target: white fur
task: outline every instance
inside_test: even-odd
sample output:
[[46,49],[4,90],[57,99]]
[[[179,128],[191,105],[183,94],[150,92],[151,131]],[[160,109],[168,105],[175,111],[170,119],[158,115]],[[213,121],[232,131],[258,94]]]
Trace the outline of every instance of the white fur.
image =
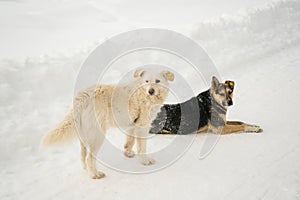
[[[73,108],[61,123],[53,130],[48,133],[41,142],[46,145],[61,143],[75,137],[77,133],[81,146],[81,158],[83,167],[87,169],[92,178],[101,178],[105,176],[104,173],[97,171],[96,167],[95,158],[103,142],[107,129],[111,127],[118,127],[123,129],[128,133],[127,144],[129,139],[130,141],[134,140],[134,136],[137,136],[137,145],[140,162],[145,165],[154,164],[154,159],[146,157],[146,136],[148,132],[151,121],[156,115],[168,94],[168,81],[173,81],[174,75],[167,71],[154,72],[150,70],[138,69],[134,74],[135,80],[128,84],[120,85],[96,85],[78,93],[73,103]],[[134,154],[130,147],[125,149],[124,154],[127,156],[132,157]],[[152,96],[150,90],[155,91]],[[156,83],[157,79],[161,82]]]

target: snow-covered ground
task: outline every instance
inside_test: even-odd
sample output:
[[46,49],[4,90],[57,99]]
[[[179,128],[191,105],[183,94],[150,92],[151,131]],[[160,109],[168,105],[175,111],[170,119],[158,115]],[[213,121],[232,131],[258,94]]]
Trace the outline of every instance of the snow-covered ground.
[[131,0],[124,1],[120,0],[49,0],[45,1],[35,0],[0,0],[0,23],[1,27],[0,32],[0,58],[7,57],[17,57],[38,56],[48,54],[68,54],[76,49],[81,49],[85,46],[93,45],[98,42],[113,35],[130,30],[143,27],[151,27],[169,29],[188,34],[193,24],[200,22],[219,18],[222,15],[241,14],[247,10],[257,7],[264,7],[271,2],[280,1],[278,0],[201,0],[189,0],[188,2],[180,0],[153,0],[149,1]]
[[[97,166],[107,174],[106,178],[99,180],[91,180],[81,168],[79,157],[79,147],[77,143],[54,149],[40,149],[39,143],[43,135],[59,121],[63,118],[71,103],[74,83],[81,64],[88,54],[90,47],[84,47],[80,50],[57,55],[48,55],[23,59],[1,59],[0,64],[0,168],[0,199],[7,199],[159,199],[300,199],[300,117],[298,100],[300,96],[300,72],[299,68],[300,62],[300,1],[287,1],[267,8],[256,10],[238,17],[223,17],[213,22],[197,23],[184,31],[203,46],[215,62],[222,77],[236,81],[234,105],[229,112],[228,118],[259,124],[265,131],[260,134],[239,134],[222,136],[212,153],[202,161],[197,158],[206,135],[197,135],[190,149],[179,160],[169,167],[154,173],[135,175],[117,172],[102,165]],[[107,34],[122,30],[109,19],[106,26],[113,27]],[[137,25],[123,25],[124,30],[140,26],[137,20]],[[174,136],[159,136],[156,141],[169,139]],[[52,18],[54,25],[59,25],[59,19]],[[127,162],[137,162],[135,157]],[[44,14],[33,12],[33,15]],[[11,44],[3,43],[5,47]],[[1,52],[6,50],[1,46]]]

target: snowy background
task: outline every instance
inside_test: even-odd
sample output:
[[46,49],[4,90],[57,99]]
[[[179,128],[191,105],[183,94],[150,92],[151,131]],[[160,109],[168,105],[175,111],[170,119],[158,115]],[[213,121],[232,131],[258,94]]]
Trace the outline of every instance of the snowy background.
[[[300,86],[300,1],[242,0],[233,0],[221,1],[217,0],[165,1],[116,0],[92,1],[51,0],[43,2],[36,0],[0,0],[0,166],[0,199],[171,199],[300,199],[300,107],[298,103]],[[239,134],[222,136],[212,153],[205,160],[197,160],[205,135],[197,135],[194,143],[184,156],[171,166],[156,173],[137,175],[121,173],[100,165],[98,167],[107,174],[106,178],[99,180],[91,180],[81,168],[79,157],[79,145],[75,143],[69,146],[53,149],[40,149],[39,143],[43,135],[61,119],[67,111],[72,100],[74,84],[81,64],[92,49],[106,39],[121,32],[145,27],[166,28],[182,33],[192,38],[204,47],[216,65],[223,79],[231,79],[236,82],[235,105],[229,110],[228,118],[259,124],[265,131],[261,134]],[[160,140],[170,139],[168,135]],[[134,159],[127,162],[138,162]]]

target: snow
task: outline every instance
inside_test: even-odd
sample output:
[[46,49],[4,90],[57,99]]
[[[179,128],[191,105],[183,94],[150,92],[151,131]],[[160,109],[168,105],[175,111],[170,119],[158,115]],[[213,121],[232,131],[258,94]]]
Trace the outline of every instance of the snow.
[[0,58],[5,57],[13,58],[15,57],[38,56],[48,54],[67,54],[75,49],[80,49],[84,46],[93,46],[104,39],[120,33],[126,31],[143,27],[151,27],[169,29],[188,34],[192,25],[199,22],[218,18],[222,15],[230,15],[239,12],[243,12],[254,7],[264,7],[271,2],[280,1],[278,0],[229,0],[225,1],[211,0],[190,0],[187,2],[180,0],[153,0],[149,1],[129,0],[125,1],[121,0],[50,0],[46,1],[34,0],[0,0],[0,22],[1,26],[0,33],[0,44],[6,48],[0,48]]
[[[0,199],[7,199],[152,199],[300,199],[300,151],[299,96],[300,86],[299,71],[300,59],[299,54],[300,6],[299,1],[286,1],[266,8],[244,13],[242,17],[223,17],[216,21],[195,24],[188,34],[202,45],[213,59],[223,79],[233,79],[236,83],[234,106],[229,110],[228,119],[239,120],[260,125],[265,131],[260,134],[237,134],[222,136],[210,155],[202,160],[198,159],[201,146],[205,140],[206,134],[184,136],[196,138],[190,148],[177,162],[166,168],[153,173],[138,175],[117,172],[102,165],[97,166],[108,176],[100,180],[91,180],[81,166],[79,155],[79,145],[75,143],[68,146],[47,149],[38,147],[42,136],[62,119],[71,104],[75,80],[81,64],[92,47],[82,45],[81,50],[55,55],[47,55],[36,57],[5,59],[0,60],[0,123],[0,168]],[[155,140],[156,144],[149,145],[150,150],[166,145],[174,136],[158,136]],[[114,140],[116,134],[113,130],[108,133],[108,139]],[[125,158],[130,163],[137,163],[137,158],[129,159]],[[122,144],[123,136],[120,137],[116,144]],[[117,25],[110,22],[108,26],[113,27]],[[53,18],[55,27],[58,19]],[[76,2],[75,7],[82,4]],[[125,29],[131,27],[124,24]],[[185,74],[186,78],[193,75]]]

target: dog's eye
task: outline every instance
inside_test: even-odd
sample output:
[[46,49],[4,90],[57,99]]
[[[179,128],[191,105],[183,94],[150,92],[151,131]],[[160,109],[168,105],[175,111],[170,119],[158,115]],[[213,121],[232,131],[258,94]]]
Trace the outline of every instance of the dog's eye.
[[231,95],[232,93],[232,91],[229,91],[228,94]]
[[225,94],[221,93],[220,92],[220,96],[225,96]]
[[147,83],[150,81],[148,80],[144,81]]
[[159,80],[154,81],[157,83],[158,83],[161,81]]

